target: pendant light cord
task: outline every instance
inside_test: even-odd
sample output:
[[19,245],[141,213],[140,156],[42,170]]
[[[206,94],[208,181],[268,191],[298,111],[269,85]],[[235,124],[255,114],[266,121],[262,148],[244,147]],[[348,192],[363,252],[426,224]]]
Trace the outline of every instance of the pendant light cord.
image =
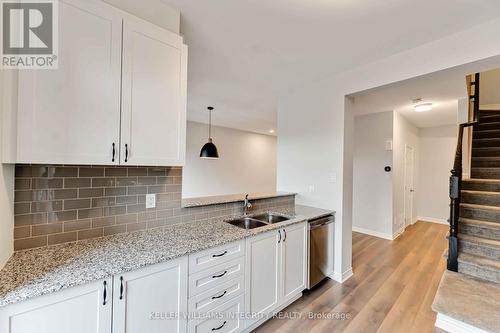
[[211,135],[211,131],[212,115],[212,110],[209,110],[209,139],[212,139]]

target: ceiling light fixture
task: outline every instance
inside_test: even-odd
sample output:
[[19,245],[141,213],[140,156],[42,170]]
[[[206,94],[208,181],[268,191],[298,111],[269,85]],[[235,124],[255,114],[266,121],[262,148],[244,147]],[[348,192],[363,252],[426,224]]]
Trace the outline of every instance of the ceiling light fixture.
[[269,133],[274,134],[275,132],[275,130],[274,129],[270,129],[269,132]]
[[432,103],[423,103],[421,104],[415,105],[414,108],[416,112],[427,112],[432,110]]
[[207,108],[209,112],[209,126],[208,137],[208,141],[202,148],[200,152],[200,158],[209,159],[218,159],[219,157],[218,151],[217,148],[213,142],[211,134],[211,129],[212,113],[213,107],[209,106]]
[[425,103],[422,102],[422,98],[416,98],[411,101],[416,112],[424,112],[431,111],[432,109],[432,103],[427,102]]

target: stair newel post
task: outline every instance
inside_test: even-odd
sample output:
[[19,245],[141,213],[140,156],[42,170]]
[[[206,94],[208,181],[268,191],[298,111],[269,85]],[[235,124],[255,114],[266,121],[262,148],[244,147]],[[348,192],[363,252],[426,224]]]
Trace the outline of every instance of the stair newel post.
[[458,271],[458,224],[460,204],[460,196],[461,188],[460,190],[461,178],[461,171],[453,169],[451,172],[450,181],[450,189],[449,193],[450,199],[450,225],[448,254],[447,265],[447,269],[453,271]]

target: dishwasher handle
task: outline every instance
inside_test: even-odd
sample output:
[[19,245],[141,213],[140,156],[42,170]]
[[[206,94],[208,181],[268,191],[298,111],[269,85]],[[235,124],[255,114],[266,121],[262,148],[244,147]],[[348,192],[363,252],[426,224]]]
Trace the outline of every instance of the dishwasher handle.
[[313,230],[330,224],[334,222],[334,217],[332,216],[330,216],[328,217],[312,221],[309,223],[310,230]]

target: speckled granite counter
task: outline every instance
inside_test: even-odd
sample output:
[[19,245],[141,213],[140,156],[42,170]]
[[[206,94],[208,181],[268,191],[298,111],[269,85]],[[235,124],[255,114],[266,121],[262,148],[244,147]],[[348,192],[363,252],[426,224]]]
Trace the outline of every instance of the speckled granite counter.
[[105,237],[97,239],[16,252],[0,272],[0,307],[75,286],[80,285],[179,257],[238,240],[288,225],[323,216],[333,212],[304,206],[297,206],[296,212],[284,212],[295,217],[287,221],[249,230],[245,230],[222,221],[206,222],[201,223],[193,222],[174,225],[163,228]]

